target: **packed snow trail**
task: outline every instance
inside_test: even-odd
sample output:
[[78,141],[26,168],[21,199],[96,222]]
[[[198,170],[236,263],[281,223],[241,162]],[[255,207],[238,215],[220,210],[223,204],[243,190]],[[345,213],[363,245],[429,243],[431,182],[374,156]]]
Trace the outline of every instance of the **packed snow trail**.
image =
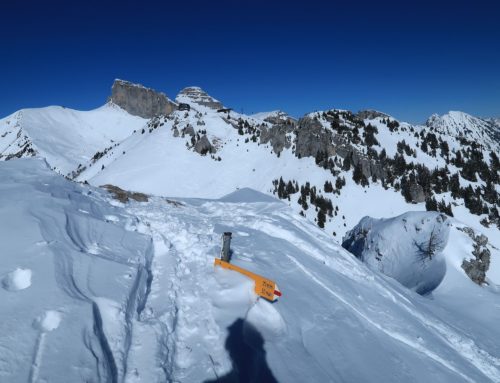
[[[424,299],[407,292],[396,284],[390,286],[380,277],[376,276],[331,241],[325,241],[325,234],[289,211],[284,204],[243,200],[238,203],[198,200],[186,200],[175,203],[157,197],[148,204],[136,204],[127,209],[144,223],[143,228],[153,236],[157,251],[152,266],[154,278],[146,309],[152,316],[155,326],[168,328],[168,334],[161,344],[166,348],[157,355],[167,355],[169,360],[166,378],[176,381],[201,381],[214,375],[221,376],[231,368],[231,363],[224,351],[224,342],[228,335],[226,328],[239,316],[253,324],[264,336],[268,359],[271,368],[280,381],[342,381],[349,380],[370,381],[374,377],[391,381],[424,381],[423,375],[440,376],[446,381],[496,381],[500,380],[499,359],[472,342],[460,331],[435,320]],[[284,290],[284,297],[276,305],[257,299],[253,293],[251,283],[235,273],[214,269],[213,258],[218,256],[220,249],[220,235],[225,231],[233,231],[234,263],[276,280]],[[353,332],[363,335],[364,341],[358,347],[370,355],[370,360],[355,358]],[[246,290],[222,289],[221,276],[241,279],[238,283],[246,286]],[[395,375],[392,367],[380,368],[387,364],[387,355],[392,355],[393,362],[405,367]],[[141,371],[137,366],[134,378],[141,382]],[[144,344],[137,340],[137,353],[144,349]],[[380,305],[389,306],[390,310],[380,310]],[[424,314],[415,308],[415,303],[419,305]],[[362,367],[368,362],[372,368]]]

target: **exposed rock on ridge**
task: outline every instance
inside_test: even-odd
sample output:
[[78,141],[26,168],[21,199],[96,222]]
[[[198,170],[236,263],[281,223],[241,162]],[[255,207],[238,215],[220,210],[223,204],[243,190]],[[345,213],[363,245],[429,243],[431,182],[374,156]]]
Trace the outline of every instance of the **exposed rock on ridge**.
[[476,235],[473,229],[469,227],[462,228],[457,228],[465,233],[474,241],[472,254],[475,258],[468,260],[464,260],[461,266],[472,281],[480,285],[485,283],[486,275],[490,265],[490,259],[491,255],[490,251],[487,247],[488,243],[488,238],[482,234]]
[[180,91],[178,96],[176,97],[176,101],[180,103],[186,103],[190,104],[192,103],[207,107],[215,110],[223,108],[223,104],[209,95],[205,91],[198,87],[187,87]]
[[325,129],[321,123],[313,118],[307,116],[300,119],[298,123],[298,127],[295,131],[296,136],[295,145],[295,153],[299,158],[306,157],[315,157],[318,152],[325,152],[329,157],[337,156],[347,161],[345,165],[356,166],[360,165],[364,175],[368,178],[374,175],[380,179],[385,178],[385,173],[381,164],[367,158],[342,137],[328,129]]
[[172,112],[176,108],[176,104],[169,99],[165,94],[143,86],[138,84],[134,84],[130,82],[116,79],[113,84],[110,101],[119,106],[131,114],[145,118],[151,118],[158,115],[166,115]]

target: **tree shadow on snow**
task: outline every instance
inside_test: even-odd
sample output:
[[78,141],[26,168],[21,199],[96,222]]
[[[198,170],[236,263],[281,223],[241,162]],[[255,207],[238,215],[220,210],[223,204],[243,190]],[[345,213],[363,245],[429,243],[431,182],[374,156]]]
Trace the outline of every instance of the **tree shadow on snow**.
[[204,383],[278,383],[272,372],[266,362],[266,353],[264,349],[264,340],[261,334],[249,323],[240,318],[235,321],[232,325],[228,327],[229,333],[225,343],[225,347],[232,361],[233,369],[229,373],[214,380],[207,381]]

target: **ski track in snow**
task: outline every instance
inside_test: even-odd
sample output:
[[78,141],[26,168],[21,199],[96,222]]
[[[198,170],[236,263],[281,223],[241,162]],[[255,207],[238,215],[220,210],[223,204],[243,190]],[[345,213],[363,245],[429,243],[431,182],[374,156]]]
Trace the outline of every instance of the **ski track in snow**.
[[[390,337],[414,349],[441,364],[466,380],[470,382],[474,382],[474,380],[463,373],[444,359],[430,350],[415,342],[406,336],[400,333],[392,331],[375,322],[347,301],[340,295],[328,287],[310,272],[299,262],[294,258],[289,255],[286,256],[312,280],[326,290],[333,296],[347,306],[360,317],[367,322]],[[471,359],[471,355],[466,353],[462,352],[463,356],[467,357],[472,364],[478,365],[486,365],[477,360],[475,354]],[[498,376],[498,371],[491,368],[487,375],[492,381],[496,381]],[[461,339],[457,335],[455,339]]]
[[[488,353],[480,348],[470,339],[462,337],[450,327],[445,325],[441,322],[429,319],[410,306],[414,306],[407,298],[396,292],[398,300],[388,291],[379,284],[375,279],[371,279],[371,282],[381,287],[381,290],[388,294],[392,300],[427,327],[435,332],[454,349],[486,376],[493,381],[500,381],[500,373],[498,369],[492,366],[500,366],[500,359],[492,356]],[[342,297],[323,283],[295,258],[287,254],[287,257],[314,281],[349,307],[365,320],[388,335],[423,353],[447,367],[468,380],[473,382],[470,378],[463,374],[445,360],[429,350],[414,342],[402,334],[391,331],[374,322],[367,316],[354,307]],[[322,261],[330,267],[334,268],[355,277],[352,267],[346,264],[342,264],[339,257],[336,258],[334,264],[317,255],[313,248],[305,241],[298,239],[275,223],[259,223],[255,222],[253,227],[269,233],[274,236],[286,240],[302,250],[307,254],[316,258]],[[361,272],[356,277],[364,278]],[[282,214],[277,214],[284,218]],[[291,220],[289,216],[287,220]]]
[[43,350],[44,348],[45,338],[46,334],[44,332],[40,332],[35,345],[35,350],[33,355],[33,359],[30,371],[28,382],[33,383],[38,382],[38,378],[39,368],[41,364]]

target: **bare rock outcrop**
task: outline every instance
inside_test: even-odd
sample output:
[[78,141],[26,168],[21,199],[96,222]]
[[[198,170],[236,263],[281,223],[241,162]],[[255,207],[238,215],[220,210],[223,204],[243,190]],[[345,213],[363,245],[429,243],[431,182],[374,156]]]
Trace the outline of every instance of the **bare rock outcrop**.
[[290,133],[293,131],[293,125],[288,124],[284,123],[279,123],[281,124],[274,125],[270,128],[264,127],[261,128],[260,137],[260,144],[265,144],[270,143],[272,147],[274,152],[279,155],[285,148],[288,149],[291,147],[291,140],[288,135]]
[[381,164],[368,158],[345,139],[331,130],[324,127],[319,120],[312,117],[307,116],[300,119],[297,127],[294,131],[296,135],[295,142],[295,153],[299,158],[306,157],[316,157],[318,152],[325,153],[328,157],[337,156],[341,158],[348,167],[360,166],[362,172],[367,179],[374,176],[380,179],[385,178],[385,172]]
[[386,118],[390,117],[390,116],[382,112],[381,112],[374,110],[362,110],[357,112],[355,116],[360,119],[362,120],[369,119],[382,118]]
[[131,199],[132,199],[138,202],[147,202],[149,197],[145,194],[137,192],[133,192],[121,189],[117,186],[109,184],[100,186],[113,195],[113,198],[123,203],[127,203]]
[[414,182],[410,184],[409,188],[409,192],[412,204],[413,203],[420,203],[425,201],[426,199],[426,195],[422,186]]
[[194,150],[198,153],[202,155],[206,155],[208,153],[215,153],[215,149],[210,142],[206,135],[204,135],[195,143],[194,148]]
[[134,84],[127,81],[117,79],[114,82],[112,88],[112,93],[109,100],[131,114],[145,118],[152,118],[159,115],[167,115],[176,109],[176,104],[168,98],[165,94],[143,86],[139,84]]
[[482,285],[486,279],[486,273],[489,268],[491,255],[490,251],[487,247],[488,243],[488,238],[482,234],[477,235],[471,227],[465,227],[463,228],[457,228],[465,233],[474,241],[472,254],[474,258],[469,260],[465,259],[462,263],[461,267],[464,270],[471,280],[477,284]]

